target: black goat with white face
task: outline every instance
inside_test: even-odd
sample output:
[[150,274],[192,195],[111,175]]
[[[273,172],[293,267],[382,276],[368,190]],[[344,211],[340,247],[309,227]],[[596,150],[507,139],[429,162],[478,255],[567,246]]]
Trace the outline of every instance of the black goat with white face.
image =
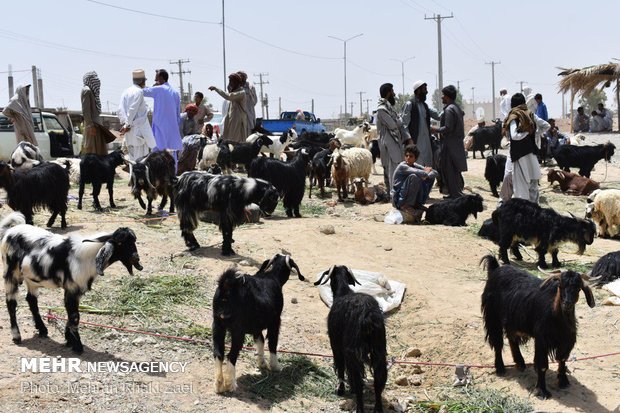
[[[215,365],[215,380],[216,392],[234,391],[237,387],[235,369],[236,361],[244,341],[245,334],[252,334],[257,348],[258,358],[258,367],[263,368],[267,366],[264,357],[264,337],[262,331],[266,329],[270,355],[269,367],[271,371],[281,371],[276,355],[283,303],[282,287],[288,280],[292,269],[296,271],[300,280],[305,280],[294,260],[288,255],[277,254],[270,260],[265,260],[257,273],[252,276],[232,268],[224,272],[218,281],[218,285],[213,300],[213,327],[212,325]],[[230,334],[232,341],[225,365],[224,363],[224,344],[227,330]]]
[[524,371],[526,366],[519,347],[531,338],[535,340],[534,366],[537,372],[538,378],[536,386],[540,397],[547,398],[551,396],[546,387],[545,373],[548,369],[548,356],[554,357],[559,362],[558,375],[560,389],[569,386],[565,364],[576,342],[577,332],[577,321],[575,315],[575,306],[582,290],[590,308],[595,306],[594,298],[589,287],[585,285],[580,274],[573,271],[567,271],[551,276],[544,281],[520,269],[507,265],[501,266],[493,256],[489,255],[481,259],[487,270],[488,276],[482,297],[482,310],[486,333],[486,339],[495,352],[495,366],[497,375],[504,375],[505,369],[502,354],[504,333],[508,339],[513,357],[518,369]]
[[126,267],[129,274],[133,273],[132,267],[142,271],[136,244],[136,236],[130,228],[119,228],[111,234],[99,234],[84,238],[73,235],[66,237],[26,224],[23,215],[19,213],[13,213],[0,222],[0,249],[3,261],[6,301],[10,319],[12,336],[15,343],[21,343],[21,336],[17,323],[16,315],[18,286],[25,282],[28,288],[26,299],[32,313],[36,327],[41,337],[47,337],[47,329],[40,316],[37,297],[39,288],[63,288],[65,305],[68,317],[65,333],[67,344],[77,353],[82,353],[83,347],[78,331],[79,319],[79,302],[82,295],[90,289],[97,275],[103,276],[106,268],[118,260]]
[[[174,213],[173,190],[173,182],[175,179],[175,166],[174,159],[171,154],[166,151],[158,151],[151,153],[137,162],[128,160],[130,167],[130,175],[129,184],[131,188],[132,195],[137,199],[143,209],[147,209],[147,215],[152,215],[152,202],[161,194],[162,200],[158,208],[160,210],[164,209],[169,197],[171,202],[170,213]],[[146,195],[148,203],[148,208],[145,204],[141,196],[143,191]]]
[[364,413],[363,400],[363,390],[365,371],[364,364],[369,364],[373,373],[375,397],[375,412],[382,412],[382,395],[387,379],[387,359],[385,323],[383,314],[376,300],[368,294],[360,293],[355,293],[350,289],[350,285],[360,284],[355,278],[350,269],[345,266],[333,266],[323,273],[315,285],[326,284],[329,280],[333,296],[333,303],[328,316],[328,333],[333,354],[335,366],[339,381],[337,395],[344,395],[344,374],[346,369],[347,375],[352,392],[356,395],[357,413]]
[[198,227],[198,217],[201,212],[209,210],[214,210],[220,213],[219,228],[223,235],[222,254],[226,256],[235,253],[232,249],[232,234],[236,222],[243,222],[242,217],[246,206],[252,203],[256,203],[264,214],[271,214],[276,208],[278,201],[278,191],[268,182],[260,179],[244,178],[227,175],[212,175],[204,172],[193,171],[182,174],[175,186],[175,199],[181,231],[186,245],[191,251],[201,247],[192,232]]
[[123,165],[125,161],[122,152],[118,149],[106,155],[88,154],[83,155],[80,164],[80,175],[78,209],[82,209],[82,201],[86,183],[91,183],[93,187],[93,194],[94,206],[97,211],[103,211],[98,198],[102,186],[105,182],[108,191],[110,204],[110,208],[116,208],[113,198],[113,188],[115,172],[117,166]]

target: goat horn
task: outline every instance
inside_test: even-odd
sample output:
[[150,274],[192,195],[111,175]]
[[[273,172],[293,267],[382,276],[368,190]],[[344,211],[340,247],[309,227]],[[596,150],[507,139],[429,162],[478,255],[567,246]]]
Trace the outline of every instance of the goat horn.
[[[335,267],[335,265],[333,265],[330,269],[325,271],[321,276],[318,281],[315,282],[314,285],[318,285],[327,283],[328,282]],[[327,278],[323,281],[323,277],[327,274]]]
[[355,278],[355,277],[352,271],[347,267],[348,272],[349,274],[352,278],[354,282],[353,285],[357,284],[360,285],[362,284]]
[[152,184],[150,180],[150,176],[149,167],[145,165],[146,169],[146,179],[148,184],[152,189],[156,189]]
[[285,262],[289,270],[291,270],[290,257],[290,255],[285,255]]
[[554,270],[550,271],[542,269],[540,266],[537,266],[538,270],[543,273],[549,275],[556,275],[561,273],[561,270]]

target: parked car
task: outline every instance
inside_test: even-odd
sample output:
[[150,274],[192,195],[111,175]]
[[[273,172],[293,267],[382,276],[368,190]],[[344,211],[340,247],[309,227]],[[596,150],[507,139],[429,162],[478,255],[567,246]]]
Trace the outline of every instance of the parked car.
[[[47,160],[60,157],[73,157],[79,154],[82,144],[82,135],[74,131],[72,122],[67,112],[60,111],[55,113],[34,109],[32,114],[35,134],[41,154]],[[0,160],[8,161],[17,144],[15,133],[13,125],[5,115],[0,114]]]
[[325,127],[321,122],[321,120],[316,118],[314,114],[310,112],[304,111],[304,120],[296,120],[297,112],[291,111],[281,112],[279,119],[263,119],[261,118],[257,119],[257,124],[259,124],[265,129],[273,133],[283,133],[294,127],[299,136],[305,132],[325,132]]

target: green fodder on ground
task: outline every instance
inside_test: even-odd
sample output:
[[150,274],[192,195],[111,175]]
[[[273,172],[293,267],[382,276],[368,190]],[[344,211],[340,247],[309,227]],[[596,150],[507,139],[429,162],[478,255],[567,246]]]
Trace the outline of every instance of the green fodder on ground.
[[439,401],[413,401],[409,402],[409,412],[420,413],[436,413],[440,412],[451,413],[502,413],[506,412],[515,413],[526,413],[534,411],[532,404],[528,401],[509,394],[505,391],[493,389],[477,389],[471,387],[458,390],[452,389],[438,396]]

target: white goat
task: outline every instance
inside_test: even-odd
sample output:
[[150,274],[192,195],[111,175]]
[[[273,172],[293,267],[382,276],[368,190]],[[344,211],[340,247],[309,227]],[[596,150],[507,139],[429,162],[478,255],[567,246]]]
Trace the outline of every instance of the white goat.
[[366,147],[365,135],[369,130],[369,123],[362,123],[350,131],[342,128],[337,128],[334,130],[335,138],[339,140],[343,145],[351,145],[357,147]]
[[370,122],[364,121],[363,124],[367,131],[364,137],[366,144],[367,149],[369,145],[371,141],[376,140],[378,139],[378,135],[377,126],[369,123]]
[[609,189],[603,190],[597,189],[590,194],[587,199],[586,213],[586,217],[591,218],[596,223],[599,237],[613,237],[620,233],[620,190],[614,189]]

